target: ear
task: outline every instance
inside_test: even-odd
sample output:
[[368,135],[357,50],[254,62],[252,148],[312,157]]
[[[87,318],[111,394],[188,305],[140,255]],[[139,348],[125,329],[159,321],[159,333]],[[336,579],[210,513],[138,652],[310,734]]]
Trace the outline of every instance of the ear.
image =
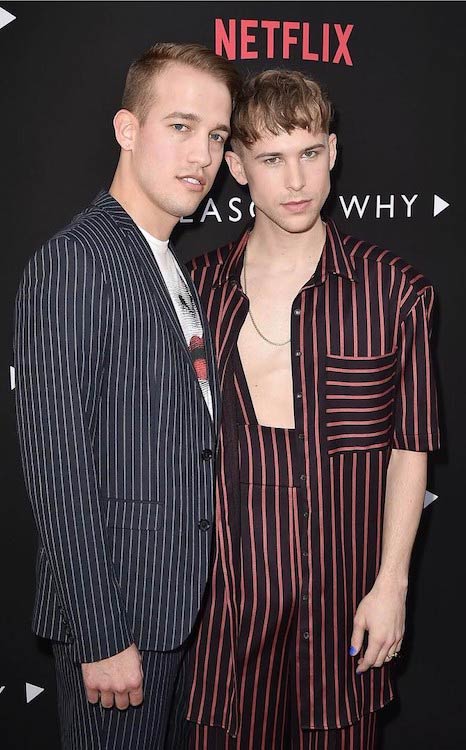
[[226,151],[224,156],[229,168],[230,172],[234,178],[238,183],[245,186],[248,182],[244,169],[243,163],[240,156],[233,151]]
[[128,110],[124,109],[120,109],[116,114],[113,120],[115,135],[116,140],[122,149],[126,151],[130,151],[133,149],[139,127],[139,123],[135,115]]
[[329,135],[328,141],[329,145],[330,171],[334,166],[336,160],[337,152],[337,137],[334,133]]

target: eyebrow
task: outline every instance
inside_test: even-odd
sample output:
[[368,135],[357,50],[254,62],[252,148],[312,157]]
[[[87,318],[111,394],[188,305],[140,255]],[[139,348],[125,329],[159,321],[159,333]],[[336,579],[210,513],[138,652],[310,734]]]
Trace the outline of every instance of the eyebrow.
[[[185,113],[176,111],[167,115],[164,120],[170,119],[177,118],[198,123],[202,120],[199,115],[192,113]],[[212,130],[220,130],[224,131],[228,134],[230,134],[230,130],[229,126],[222,123],[218,123]]]
[[[269,152],[265,151],[267,152],[262,152],[255,156],[255,159],[259,159],[265,157],[276,157],[283,156],[283,152]],[[326,147],[326,144],[322,143],[315,143],[317,144],[310,145],[302,149],[301,153],[304,153],[305,151],[312,150],[321,149]]]

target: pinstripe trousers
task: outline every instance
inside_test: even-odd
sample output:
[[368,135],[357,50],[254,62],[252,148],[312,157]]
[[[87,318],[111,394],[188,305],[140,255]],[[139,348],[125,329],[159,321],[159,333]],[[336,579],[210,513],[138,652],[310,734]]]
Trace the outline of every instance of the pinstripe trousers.
[[117,708],[105,709],[99,704],[94,705],[88,702],[82,677],[81,664],[76,662],[74,646],[53,641],[52,646],[55,660],[57,683],[58,707],[62,750],[163,750],[170,717],[172,701],[179,669],[185,654],[185,647],[170,652],[141,651],[144,680],[144,700],[142,705],[121,711]]

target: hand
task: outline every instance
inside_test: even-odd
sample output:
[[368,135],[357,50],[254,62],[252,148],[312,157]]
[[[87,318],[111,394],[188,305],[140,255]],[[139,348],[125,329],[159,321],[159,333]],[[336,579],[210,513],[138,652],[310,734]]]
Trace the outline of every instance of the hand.
[[353,631],[351,641],[350,655],[355,656],[360,652],[363,642],[365,631],[368,631],[368,644],[364,654],[358,661],[357,674],[362,673],[373,667],[380,667],[401,649],[405,625],[405,614],[406,586],[398,586],[392,583],[388,584],[376,581],[374,587],[361,601],[355,614]]
[[135,706],[140,704],[143,699],[143,674],[140,654],[135,644],[131,644],[127,649],[108,658],[95,662],[82,664],[82,673],[88,701],[94,704],[100,700],[101,704],[104,708],[110,708],[114,705],[120,709],[126,709],[130,705]]

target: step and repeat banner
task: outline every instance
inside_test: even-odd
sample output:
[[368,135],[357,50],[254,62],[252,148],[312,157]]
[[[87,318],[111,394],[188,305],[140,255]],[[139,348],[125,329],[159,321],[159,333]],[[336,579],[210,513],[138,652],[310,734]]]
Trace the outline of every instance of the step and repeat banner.
[[[466,200],[464,151],[465,10],[464,3],[416,2],[32,2],[0,2],[1,262],[2,271],[1,408],[2,413],[0,535],[0,749],[59,749],[54,672],[49,646],[31,634],[36,535],[23,483],[15,424],[12,342],[14,297],[23,268],[34,250],[110,184],[118,156],[112,125],[130,62],[155,41],[199,41],[235,62],[242,73],[276,67],[300,69],[320,80],[335,104],[339,153],[326,213],[353,235],[379,244],[406,258],[432,281],[437,293],[434,339],[440,396],[443,448],[431,458],[425,508],[414,553],[408,607],[408,625],[402,660],[398,663],[398,700],[383,712],[383,750],[455,750],[464,747],[465,689],[463,576],[466,521],[464,497],[466,330],[464,309],[466,268],[465,240],[460,220]],[[237,237],[254,213],[247,190],[239,187],[222,168],[212,193],[193,216],[184,218],[174,232],[175,244],[186,259]]]

